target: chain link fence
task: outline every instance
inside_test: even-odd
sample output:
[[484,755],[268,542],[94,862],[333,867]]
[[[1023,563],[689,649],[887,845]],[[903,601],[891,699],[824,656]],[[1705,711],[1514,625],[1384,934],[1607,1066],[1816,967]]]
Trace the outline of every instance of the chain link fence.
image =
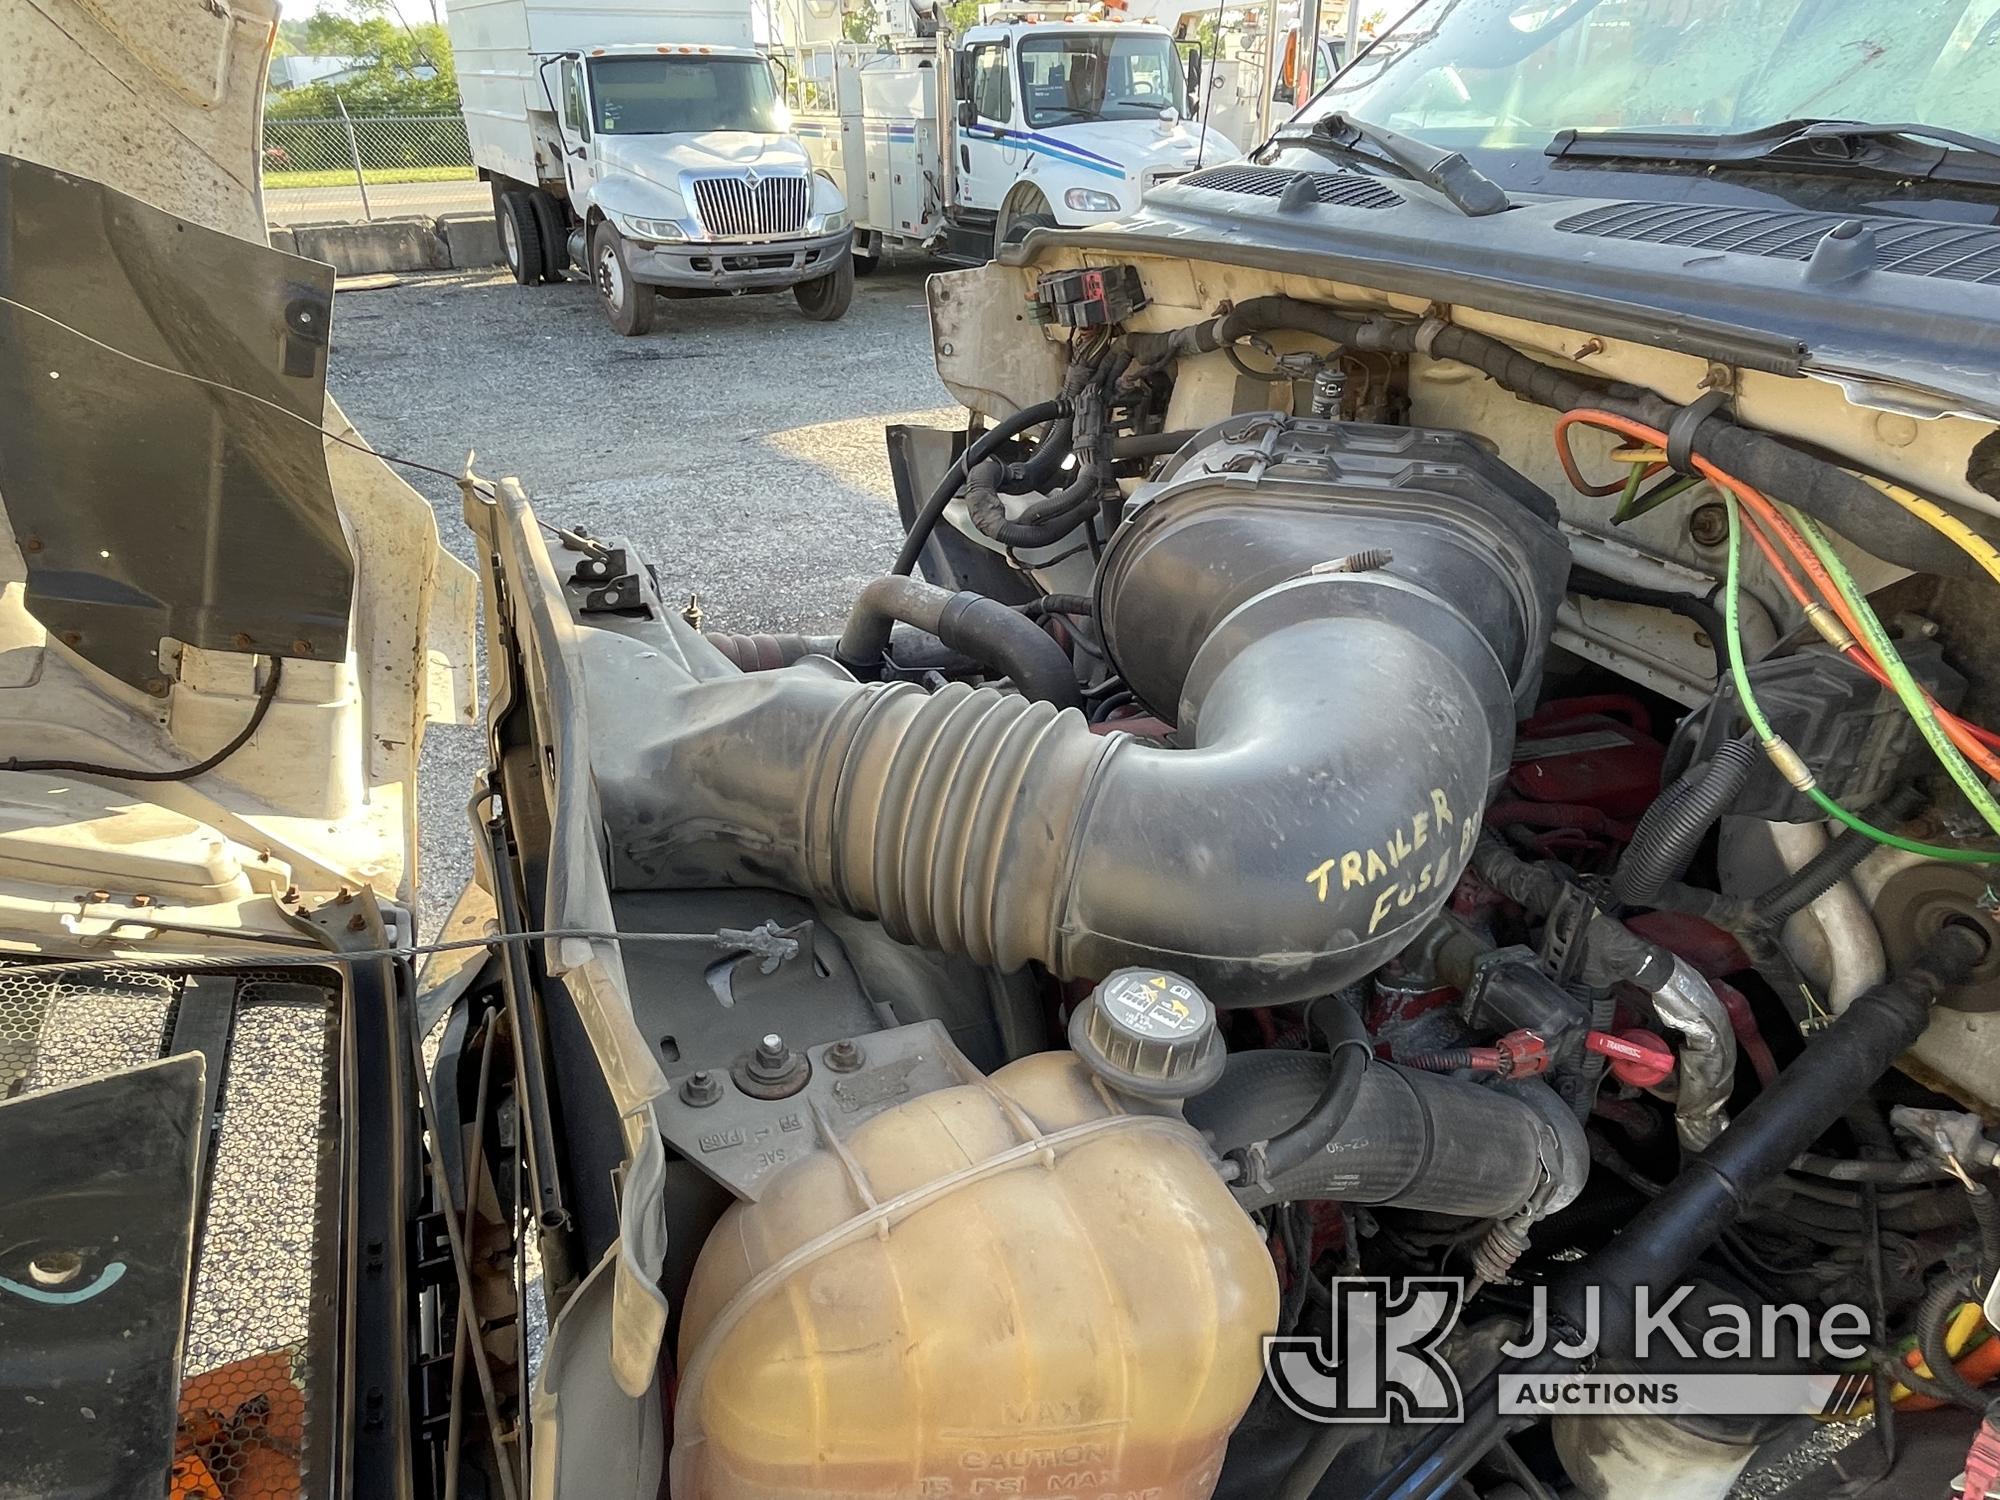
[[364,220],[474,211],[490,207],[490,191],[476,179],[462,116],[454,113],[381,116],[338,115],[322,118],[266,119],[263,134],[262,167],[267,219],[277,224]]

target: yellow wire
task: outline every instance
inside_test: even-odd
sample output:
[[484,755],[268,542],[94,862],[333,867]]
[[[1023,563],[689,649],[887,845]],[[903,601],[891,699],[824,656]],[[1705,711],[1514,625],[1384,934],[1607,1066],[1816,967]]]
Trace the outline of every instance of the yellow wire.
[[1936,529],[1971,557],[1996,583],[2000,583],[2000,550],[1961,520],[1932,501],[1901,486],[1867,473],[1856,475],[1905,510]]

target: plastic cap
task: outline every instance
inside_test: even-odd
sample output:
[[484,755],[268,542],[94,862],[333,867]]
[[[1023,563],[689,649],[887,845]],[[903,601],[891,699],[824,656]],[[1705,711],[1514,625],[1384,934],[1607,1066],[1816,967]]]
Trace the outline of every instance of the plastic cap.
[[1134,967],[1118,970],[1102,981],[1073,1017],[1069,1028],[1071,1045],[1088,1067],[1113,1087],[1148,1099],[1179,1099],[1209,1087],[1219,1075],[1225,1057],[1211,1002],[1189,979],[1165,969]]

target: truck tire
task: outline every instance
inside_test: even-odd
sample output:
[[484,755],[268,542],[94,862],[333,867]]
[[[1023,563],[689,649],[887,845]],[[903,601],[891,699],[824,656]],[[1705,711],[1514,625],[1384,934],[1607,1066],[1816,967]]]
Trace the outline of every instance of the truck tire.
[[800,311],[806,318],[816,321],[835,321],[844,316],[853,298],[856,269],[853,255],[841,255],[832,272],[808,281],[798,283],[792,288]]
[[527,192],[516,189],[497,194],[498,224],[505,263],[519,285],[535,285],[544,281],[546,260],[538,219]]
[[591,277],[614,330],[627,337],[644,336],[653,330],[657,302],[655,287],[634,280],[627,260],[625,242],[608,220],[597,226],[591,241]]
[[1044,212],[1026,212],[1015,215],[1007,221],[1003,230],[996,240],[995,254],[1006,247],[1019,244],[1032,229],[1043,227],[1057,227],[1057,221],[1052,214]]
[[541,241],[543,280],[552,283],[565,282],[569,260],[567,243],[568,227],[563,206],[546,189],[536,189],[528,195]]

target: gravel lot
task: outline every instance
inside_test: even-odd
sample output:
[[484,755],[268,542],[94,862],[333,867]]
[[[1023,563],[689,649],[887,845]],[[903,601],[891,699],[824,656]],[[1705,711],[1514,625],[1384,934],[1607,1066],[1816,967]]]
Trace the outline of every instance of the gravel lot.
[[[928,268],[919,262],[862,280],[847,318],[828,325],[803,320],[789,295],[663,302],[659,329],[641,340],[613,334],[586,284],[521,289],[502,273],[453,273],[336,297],[329,385],[350,417],[376,448],[454,470],[472,448],[485,476],[517,475],[547,520],[629,535],[658,570],[668,595],[699,590],[712,627],[739,630],[834,630],[859,586],[888,566],[900,537],[880,430],[892,420],[955,421],[959,415],[932,368],[922,284]],[[421,921],[432,932],[470,872],[462,807],[483,756],[479,729],[433,729],[426,747],[422,779]],[[472,561],[456,489],[443,479],[405,471],[438,512],[445,545]]]

